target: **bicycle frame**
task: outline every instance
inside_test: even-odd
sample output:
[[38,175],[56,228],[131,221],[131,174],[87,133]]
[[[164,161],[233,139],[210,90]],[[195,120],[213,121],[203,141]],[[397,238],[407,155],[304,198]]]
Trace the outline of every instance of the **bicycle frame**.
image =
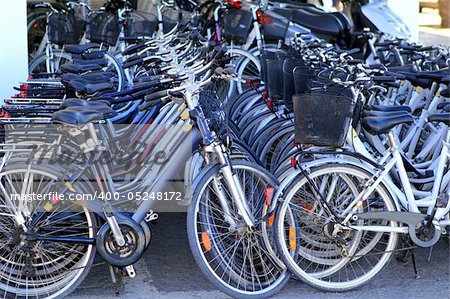
[[[388,139],[389,137],[390,150],[380,160],[383,164],[382,171],[376,173],[369,181],[373,181],[373,183],[366,185],[367,189],[356,197],[343,213],[348,214],[343,222],[345,225],[353,217],[362,203],[366,200],[389,172],[395,166],[399,174],[400,179],[406,198],[406,205],[403,206],[410,212],[420,213],[418,201],[416,200],[403,163],[402,158],[396,144],[393,134],[389,132]],[[427,207],[427,213],[429,216],[436,204],[437,199],[442,186],[445,168],[450,156],[449,148],[450,132],[447,127],[447,134],[443,144],[439,161],[431,194],[421,199],[421,206]],[[438,225],[443,226],[450,224],[450,220],[446,220],[440,221],[450,212],[450,201],[448,201],[445,208],[437,208],[433,221],[436,220]],[[352,228],[362,230],[371,230],[366,227],[350,226]],[[388,226],[385,231],[378,227],[378,231],[394,232],[398,229],[391,230]],[[392,159],[388,160],[391,155]]]

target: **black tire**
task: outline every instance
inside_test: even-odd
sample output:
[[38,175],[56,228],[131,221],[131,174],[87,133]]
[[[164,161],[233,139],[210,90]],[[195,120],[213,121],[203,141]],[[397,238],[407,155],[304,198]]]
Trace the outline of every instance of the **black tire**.
[[[210,165],[201,174],[200,179],[196,182],[193,196],[192,205],[188,212],[187,221],[188,237],[192,253],[199,267],[206,277],[224,293],[235,298],[264,298],[273,296],[282,289],[289,279],[289,275],[279,259],[275,258],[279,264],[278,266],[271,256],[266,258],[273,263],[272,265],[278,275],[271,284],[270,281],[267,286],[257,291],[248,291],[239,289],[239,284],[232,280],[224,281],[226,275],[232,276],[235,272],[234,267],[231,274],[217,268],[212,268],[205,257],[205,253],[199,240],[197,216],[196,210],[199,205],[204,191],[208,185],[220,171],[219,165]],[[235,170],[239,169],[252,170],[265,176],[275,187],[277,183],[274,177],[261,167],[245,161],[233,161],[232,165]],[[207,255],[211,251],[214,260],[217,256],[221,256],[225,251],[221,250],[213,245],[211,249],[206,251]],[[263,222],[258,233],[262,233],[266,236],[265,240],[269,239],[268,226]],[[265,247],[264,252],[275,254],[272,240],[269,245],[258,245]],[[260,217],[262,218],[267,205],[263,202],[264,207]],[[220,276],[214,271],[221,271],[226,274]],[[277,267],[281,264],[281,272]],[[245,232],[248,236],[251,233]],[[227,264],[232,263],[227,260]]]

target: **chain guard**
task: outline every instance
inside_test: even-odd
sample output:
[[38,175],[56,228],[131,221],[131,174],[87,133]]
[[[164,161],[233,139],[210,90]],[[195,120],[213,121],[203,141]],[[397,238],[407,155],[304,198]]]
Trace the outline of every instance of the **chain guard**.
[[123,267],[134,264],[141,256],[145,250],[148,238],[142,226],[130,218],[123,216],[116,216],[116,220],[125,239],[125,246],[118,246],[115,240],[109,225],[107,222],[101,227],[97,235],[96,242],[97,251],[98,251],[105,261],[114,266]]

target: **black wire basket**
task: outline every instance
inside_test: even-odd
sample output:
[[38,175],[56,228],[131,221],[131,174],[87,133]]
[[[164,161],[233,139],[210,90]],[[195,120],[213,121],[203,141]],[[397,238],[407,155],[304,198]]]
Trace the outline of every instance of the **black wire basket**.
[[246,41],[251,29],[251,25],[253,20],[252,13],[249,11],[241,9],[230,9],[224,13],[222,21],[223,21],[223,37],[229,41],[242,42]]
[[190,18],[190,13],[179,9],[171,8],[165,8],[167,9],[163,9],[162,13],[163,29],[163,33],[167,33],[174,29],[180,22],[187,22]]
[[131,12],[127,18],[124,25],[124,31],[126,37],[152,37],[157,30],[158,22],[157,18],[154,14],[141,12]]
[[285,59],[282,66],[283,74],[283,100],[286,107],[291,112],[293,108],[292,100],[292,96],[296,93],[294,75],[294,69],[304,66],[303,60],[299,58],[291,57],[292,58]]
[[288,53],[281,51],[276,53],[274,57],[266,59],[267,69],[267,90],[270,97],[276,99],[283,99],[283,66],[284,60],[290,57]]
[[346,96],[336,88],[332,88],[326,90],[319,88],[319,89],[293,96],[293,101],[295,121],[295,142],[299,144],[305,144],[318,146],[339,147],[343,145],[354,113],[355,105],[352,97]]
[[48,29],[48,38],[50,42],[61,46],[65,44],[79,44],[83,35],[84,31],[84,20],[73,14],[59,13],[54,13],[49,16]]
[[86,27],[86,38],[95,43],[105,43],[109,45],[115,45],[117,41],[120,31],[120,26],[118,18],[115,14],[104,12],[90,14],[87,20]]

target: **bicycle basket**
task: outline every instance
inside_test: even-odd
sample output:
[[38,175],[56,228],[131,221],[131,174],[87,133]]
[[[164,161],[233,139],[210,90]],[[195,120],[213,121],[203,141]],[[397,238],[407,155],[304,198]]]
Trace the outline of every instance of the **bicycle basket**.
[[317,79],[315,70],[311,69],[310,67],[306,66],[302,65],[304,66],[298,66],[293,69],[293,73],[295,89],[295,94],[302,94],[306,92],[310,91],[313,86],[313,79]]
[[270,11],[265,11],[264,14],[267,18],[266,19],[271,21],[267,21],[262,25],[264,37],[264,41],[273,41],[277,42],[279,40],[284,40],[289,27],[290,19],[289,19],[274,12]]
[[274,58],[270,58],[266,59],[267,69],[267,87],[268,93],[271,98],[283,98],[283,75],[282,71],[283,63],[285,59],[289,58],[289,54],[285,52],[276,53]]
[[139,37],[143,36],[148,37],[152,37],[157,28],[158,22],[157,17],[153,14],[141,12],[131,12],[127,19],[125,23],[125,37]]
[[84,26],[84,20],[72,14],[57,13],[53,13],[49,18],[48,29],[48,38],[51,43],[57,44],[61,46],[65,44],[78,44],[81,40],[83,34]]
[[175,28],[180,22],[184,22],[190,19],[190,15],[188,12],[172,8],[167,8],[162,11],[163,31],[165,34],[169,32]]
[[100,43],[105,43],[109,45],[115,45],[117,41],[120,32],[120,28],[119,23],[117,16],[111,13],[104,12],[102,13],[92,13],[88,18],[86,26],[86,36],[91,42]]
[[301,144],[309,144],[317,146],[324,146],[339,147],[343,145],[353,114],[355,106],[351,97],[344,96],[337,93],[335,89],[330,90],[322,90],[313,91],[299,95],[294,95],[293,98],[295,122],[295,142]]
[[251,12],[246,10],[238,9],[230,9],[224,13],[223,20],[223,36],[227,41],[245,42],[250,32],[252,21],[253,20]]
[[298,58],[289,58],[284,60],[283,67],[282,66],[283,72],[283,99],[286,107],[290,112],[293,109],[292,104],[292,95],[296,94],[294,77],[294,69],[300,66],[303,66],[303,60]]

